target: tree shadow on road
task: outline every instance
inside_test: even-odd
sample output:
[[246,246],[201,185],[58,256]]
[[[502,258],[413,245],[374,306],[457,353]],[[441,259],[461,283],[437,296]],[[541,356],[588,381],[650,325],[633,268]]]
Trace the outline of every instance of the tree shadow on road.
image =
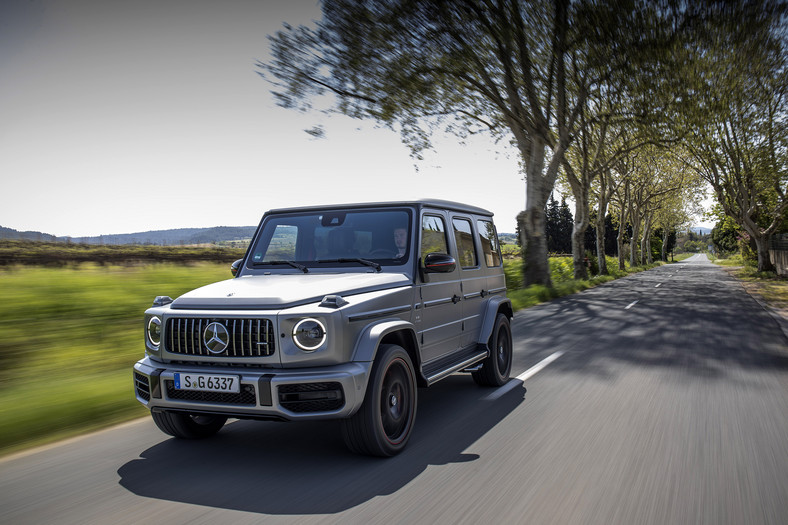
[[544,349],[536,358],[558,350],[566,352],[563,357],[552,365],[550,369],[614,378],[620,363],[665,369],[682,374],[686,377],[715,379],[728,377],[737,370],[788,370],[788,342],[775,320],[746,293],[737,282],[715,266],[692,266],[678,279],[671,278],[670,267],[664,267],[619,280],[518,313],[513,324],[514,334],[523,334],[515,342],[515,347]]
[[386,459],[357,456],[347,451],[341,439],[338,421],[285,423],[240,421],[229,424],[215,437],[200,441],[168,439],[142,452],[140,458],[127,463],[118,470],[121,486],[139,496],[221,508],[276,515],[333,514],[352,508],[377,496],[391,494],[402,488],[430,466],[477,460],[479,456],[462,452],[493,428],[524,401],[525,389],[522,385],[493,402],[483,399],[493,390],[476,387],[468,375],[455,375],[428,389],[420,389],[416,425],[408,447],[398,456]]

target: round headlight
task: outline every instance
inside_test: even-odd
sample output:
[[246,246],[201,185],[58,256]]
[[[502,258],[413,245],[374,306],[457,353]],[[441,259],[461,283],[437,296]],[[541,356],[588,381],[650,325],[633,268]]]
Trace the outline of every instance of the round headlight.
[[147,326],[147,336],[150,343],[154,346],[159,346],[161,340],[162,326],[162,322],[160,318],[156,316],[152,316],[149,320]]
[[303,319],[296,324],[293,330],[293,339],[297,346],[303,350],[308,351],[313,351],[320,347],[326,340],[326,330],[324,325],[319,321],[315,319]]

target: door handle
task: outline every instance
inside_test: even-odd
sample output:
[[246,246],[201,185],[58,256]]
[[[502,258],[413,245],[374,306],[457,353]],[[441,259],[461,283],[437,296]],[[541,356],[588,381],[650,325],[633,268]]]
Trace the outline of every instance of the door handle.
[[461,297],[457,295],[454,295],[452,298],[452,302],[455,304],[457,304],[461,299]]

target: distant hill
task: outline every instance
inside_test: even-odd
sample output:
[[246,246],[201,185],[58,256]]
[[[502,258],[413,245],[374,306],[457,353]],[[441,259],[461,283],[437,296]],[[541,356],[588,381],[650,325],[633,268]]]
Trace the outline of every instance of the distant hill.
[[[188,228],[161,230],[123,234],[113,234],[89,237],[59,237],[49,234],[36,231],[26,231],[22,232],[9,228],[0,226],[0,239],[58,242],[70,242],[82,244],[101,245],[125,245],[129,244],[148,245],[184,245],[226,243],[236,241],[248,241],[254,234],[257,226],[231,227],[223,226],[207,228]],[[499,233],[499,238],[503,244],[515,244],[517,240],[515,234],[507,233]],[[698,228],[693,229],[696,233]]]
[[0,226],[0,239],[24,240],[41,241],[46,241],[53,242],[59,240],[56,236],[36,231],[19,231],[6,227]]
[[510,244],[514,245],[517,241],[517,237],[516,234],[508,233],[504,233],[498,232],[499,241],[503,244]]
[[171,245],[207,244],[235,241],[241,241],[250,239],[256,230],[256,226],[234,227],[223,226],[208,228],[187,228],[151,231],[125,234],[116,234],[88,237],[59,237],[41,232],[29,231],[22,232],[9,228],[0,226],[0,239],[29,240],[35,241],[70,242],[85,244],[100,244],[113,245],[136,244]]
[[688,229],[692,231],[692,232],[701,235],[706,235],[710,234],[712,230],[710,228],[694,226]]

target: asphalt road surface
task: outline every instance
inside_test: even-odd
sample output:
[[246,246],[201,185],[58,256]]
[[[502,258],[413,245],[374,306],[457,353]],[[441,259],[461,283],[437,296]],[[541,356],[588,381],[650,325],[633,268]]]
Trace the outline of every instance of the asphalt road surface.
[[419,410],[412,440],[402,455],[386,460],[354,456],[344,449],[336,422],[302,423],[233,422],[212,440],[181,442],[161,434],[148,418],[0,462],[0,524],[238,523],[452,523],[731,524],[788,523],[788,340],[772,317],[744,292],[740,284],[699,255],[687,261],[645,272],[517,313],[514,320],[515,356],[512,382],[498,390],[478,388],[469,376],[458,374],[420,393]]

